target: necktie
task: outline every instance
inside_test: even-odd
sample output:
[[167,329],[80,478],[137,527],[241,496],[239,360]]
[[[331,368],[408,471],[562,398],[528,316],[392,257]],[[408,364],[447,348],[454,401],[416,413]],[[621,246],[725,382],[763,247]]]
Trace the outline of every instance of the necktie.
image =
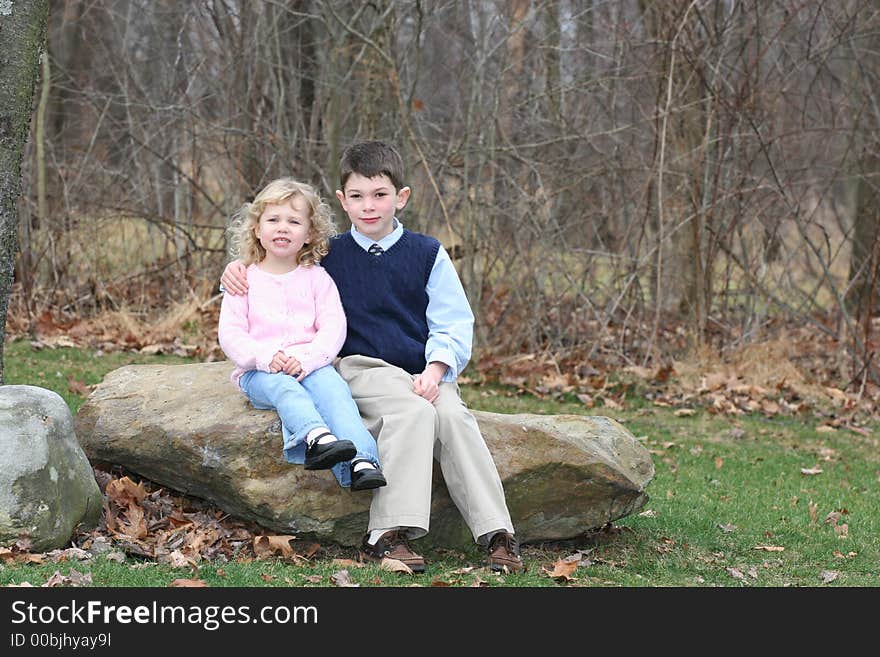
[[384,251],[383,251],[382,247],[377,244],[374,244],[369,247],[368,251],[371,255],[377,256],[381,255]]

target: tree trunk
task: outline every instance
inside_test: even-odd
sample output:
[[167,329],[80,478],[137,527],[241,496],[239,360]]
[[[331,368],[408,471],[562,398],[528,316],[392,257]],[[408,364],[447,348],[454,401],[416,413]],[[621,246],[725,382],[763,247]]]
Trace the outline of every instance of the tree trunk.
[[848,311],[856,317],[866,337],[870,334],[870,321],[876,310],[878,293],[878,277],[880,277],[880,215],[877,173],[880,173],[880,159],[874,150],[873,141],[859,160],[853,242],[849,276],[850,292],[847,298]]
[[[866,109],[859,126],[861,145],[861,152],[857,164],[857,186],[854,218],[854,229],[849,276],[849,292],[846,299],[847,310],[856,317],[866,340],[871,336],[871,319],[875,314],[880,296],[880,211],[877,204],[880,199],[880,156],[877,152],[877,147],[880,142],[880,117],[876,87],[880,69],[875,53],[880,45],[880,38],[872,34],[859,45],[859,50],[863,55],[859,62],[858,70],[863,84],[858,87],[861,97],[857,103]],[[875,0],[872,4],[875,10],[880,9],[880,0]]]
[[40,52],[44,45],[48,13],[48,0],[13,0],[0,4],[0,52],[3,58],[3,65],[0,69],[0,384],[3,384],[3,348],[8,301],[13,281],[15,252],[17,247],[18,202],[21,190],[21,164],[24,146],[28,137],[36,82],[38,78]]

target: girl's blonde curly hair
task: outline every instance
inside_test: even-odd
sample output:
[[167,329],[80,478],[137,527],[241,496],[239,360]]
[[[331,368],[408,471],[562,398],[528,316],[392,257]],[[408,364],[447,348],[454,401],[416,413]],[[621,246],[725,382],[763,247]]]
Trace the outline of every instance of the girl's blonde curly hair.
[[304,199],[310,210],[310,232],[308,242],[298,254],[297,263],[306,266],[316,264],[329,252],[329,240],[337,233],[330,207],[320,196],[313,186],[288,177],[271,181],[259,192],[253,202],[244,204],[233,216],[227,231],[230,256],[248,265],[262,261],[266,253],[256,236],[255,231],[259,224],[259,220],[267,205],[278,205],[286,203],[298,196]]

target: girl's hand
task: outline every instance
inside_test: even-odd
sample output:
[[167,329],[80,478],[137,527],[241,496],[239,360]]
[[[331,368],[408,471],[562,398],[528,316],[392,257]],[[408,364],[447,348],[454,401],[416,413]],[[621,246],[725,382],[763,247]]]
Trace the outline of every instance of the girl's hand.
[[282,371],[286,371],[285,369],[291,359],[282,351],[278,351],[273,357],[269,365],[269,371],[272,373],[277,373]]
[[301,363],[294,356],[289,356],[287,362],[282,370],[287,374],[295,377],[297,381],[301,381],[307,374],[304,370]]
[[227,265],[221,277],[221,283],[225,291],[233,296],[246,294],[248,289],[247,275],[246,274],[247,269],[241,261],[235,260]]

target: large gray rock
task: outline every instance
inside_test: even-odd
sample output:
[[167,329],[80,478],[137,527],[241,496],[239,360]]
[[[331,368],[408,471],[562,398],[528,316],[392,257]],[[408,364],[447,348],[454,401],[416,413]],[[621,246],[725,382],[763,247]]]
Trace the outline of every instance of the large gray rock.
[[84,530],[96,527],[102,509],[102,496],[89,463],[74,434],[73,420],[69,407],[58,394],[42,388],[24,385],[0,385],[0,545],[10,546],[20,539],[29,539],[33,550],[41,551],[64,547],[79,523]]
[[[89,458],[123,466],[155,482],[184,493],[211,500],[228,513],[255,521],[270,530],[350,545],[358,543],[366,527],[371,494],[366,492],[351,492],[338,486],[331,473],[308,471],[282,460],[280,422],[274,412],[254,410],[229,381],[230,362],[184,365],[131,365],[112,371],[92,393],[75,418],[77,435]],[[655,473],[648,451],[620,424],[606,417],[508,415],[474,412],[501,475],[517,534],[523,542],[571,538],[638,510],[647,501],[645,489]],[[435,468],[430,543],[464,545],[472,541]]]

